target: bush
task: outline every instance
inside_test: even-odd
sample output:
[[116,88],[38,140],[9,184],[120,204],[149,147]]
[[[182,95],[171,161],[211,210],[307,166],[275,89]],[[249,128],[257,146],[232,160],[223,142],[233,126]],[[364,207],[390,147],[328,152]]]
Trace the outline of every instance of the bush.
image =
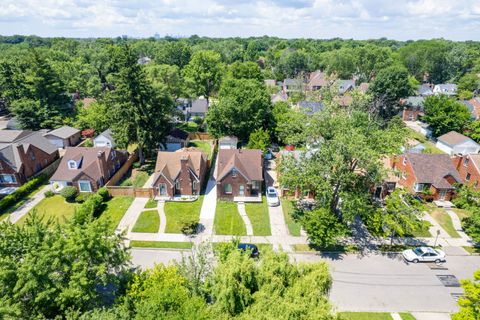
[[196,219],[190,219],[188,220],[182,221],[181,232],[186,235],[192,235],[196,234],[199,223],[198,222]]
[[478,210],[473,211],[471,216],[462,219],[462,227],[467,234],[476,242],[480,242],[480,210],[476,209]]
[[91,139],[87,139],[83,145],[83,147],[93,147],[94,144],[93,143]]
[[22,200],[26,197],[40,185],[47,181],[48,177],[46,174],[42,174],[32,179],[20,187],[13,193],[4,197],[0,202],[0,212],[4,212],[10,207],[14,205],[18,202]]
[[91,194],[89,193],[81,193],[77,195],[75,199],[75,202],[79,203],[83,203],[84,202],[89,198]]
[[47,199],[48,198],[54,196],[54,192],[51,190],[49,190],[45,192],[44,195]]
[[96,194],[91,194],[77,209],[78,218],[79,217],[84,218],[91,215],[94,217],[98,217],[101,212],[103,211],[104,205],[103,199],[100,195]]
[[72,202],[74,201],[77,194],[77,190],[75,187],[71,186],[66,186],[60,191],[60,195],[63,197],[64,197],[67,202]]
[[104,187],[100,188],[97,192],[97,193],[100,197],[101,196],[104,202],[109,200],[110,199],[110,195],[106,187]]

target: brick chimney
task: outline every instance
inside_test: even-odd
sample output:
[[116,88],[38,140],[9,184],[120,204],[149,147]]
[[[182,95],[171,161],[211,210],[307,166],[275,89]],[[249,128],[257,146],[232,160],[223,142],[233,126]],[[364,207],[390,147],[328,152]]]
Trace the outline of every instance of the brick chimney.
[[34,166],[30,161],[29,163],[28,158],[24,150],[23,144],[17,144],[16,148],[20,158],[21,162],[22,163],[24,167],[23,171],[25,175],[27,177],[33,174],[34,172]]
[[106,165],[105,153],[103,150],[99,150],[97,154],[97,162],[99,166],[101,175],[104,180],[105,180],[106,176],[107,164]]
[[189,156],[186,154],[181,156],[180,160],[181,164],[181,171],[179,177],[180,181],[181,193],[185,195],[191,195],[192,193],[192,188],[188,162],[189,164]]

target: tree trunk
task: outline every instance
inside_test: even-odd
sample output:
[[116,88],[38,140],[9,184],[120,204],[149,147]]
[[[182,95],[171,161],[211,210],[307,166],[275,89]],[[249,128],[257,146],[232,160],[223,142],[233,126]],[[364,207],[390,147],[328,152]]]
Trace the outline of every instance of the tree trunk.
[[334,188],[334,192],[332,198],[332,200],[330,206],[330,210],[337,215],[337,208],[339,200],[339,193],[340,183],[341,182],[337,181]]
[[144,165],[145,163],[145,159],[143,151],[143,147],[142,146],[138,146],[138,153],[140,165]]

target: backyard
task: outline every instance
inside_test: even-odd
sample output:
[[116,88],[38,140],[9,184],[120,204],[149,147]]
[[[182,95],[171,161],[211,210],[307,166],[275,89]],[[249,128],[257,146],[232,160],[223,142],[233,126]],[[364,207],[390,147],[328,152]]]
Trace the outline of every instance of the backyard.
[[209,160],[210,160],[212,156],[212,152],[210,142],[208,141],[197,140],[193,140],[191,141],[190,141],[188,146],[197,148],[202,151],[206,154]]
[[245,209],[253,228],[253,234],[256,236],[267,236],[271,235],[271,229],[269,216],[268,207],[265,197],[262,197],[262,203],[245,203]]
[[135,162],[118,183],[119,186],[130,186],[140,188],[144,186],[148,179],[153,173],[155,167],[156,159],[147,159],[142,167],[139,162]]
[[421,134],[409,128],[408,129],[410,138],[417,140],[425,146],[427,148],[422,152],[426,153],[437,154],[444,154],[444,152],[436,147],[434,143],[433,143],[424,136]]
[[148,233],[156,233],[159,231],[160,221],[159,215],[157,210],[150,210],[146,211],[143,211],[138,218],[131,232]]
[[233,202],[223,201],[218,201],[217,204],[215,216],[214,223],[215,234],[220,235],[246,235],[246,228],[240,215],[238,212],[237,204]]
[[201,207],[203,202],[203,194],[198,200],[191,202],[180,202],[170,201],[165,203],[164,211],[167,219],[165,233],[182,233],[182,227],[186,222],[195,221],[199,221]]
[[292,216],[294,209],[294,201],[287,199],[282,199],[281,201],[282,209],[284,216],[290,235],[295,236],[300,236],[301,234],[301,225],[300,223],[295,221]]

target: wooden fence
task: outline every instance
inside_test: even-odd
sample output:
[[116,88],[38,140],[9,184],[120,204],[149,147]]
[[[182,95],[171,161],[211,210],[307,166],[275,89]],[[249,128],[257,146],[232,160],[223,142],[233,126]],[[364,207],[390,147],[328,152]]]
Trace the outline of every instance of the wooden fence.
[[122,166],[111,178],[106,184],[105,186],[109,187],[110,186],[115,186],[122,178],[127,172],[130,168],[134,162],[138,160],[138,157],[137,152],[133,152]]
[[208,134],[209,133],[198,132],[192,132],[194,133],[189,133],[189,140],[212,140],[215,139]]
[[154,189],[152,188],[139,188],[127,186],[107,186],[107,189],[111,197],[112,196],[128,196],[142,198],[154,198]]

